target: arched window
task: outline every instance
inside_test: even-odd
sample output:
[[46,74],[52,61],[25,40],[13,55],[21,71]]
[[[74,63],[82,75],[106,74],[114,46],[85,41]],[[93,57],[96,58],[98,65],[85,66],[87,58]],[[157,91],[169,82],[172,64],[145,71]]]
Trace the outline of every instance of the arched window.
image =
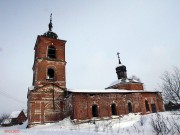
[[150,112],[149,104],[147,100],[145,100],[145,105],[147,113],[149,110]]
[[156,106],[154,101],[152,97],[151,98],[151,105],[152,113],[158,112],[156,110]]
[[131,113],[132,111],[132,105],[129,101],[128,103],[128,112]]
[[94,117],[98,117],[98,106],[97,105],[93,105],[92,108],[92,116]]
[[156,112],[156,107],[154,103],[151,103],[152,113],[156,113],[157,111]]
[[48,58],[56,58],[56,48],[53,46],[49,46],[48,49]]
[[112,115],[117,115],[116,104],[112,104],[111,107]]
[[53,69],[49,68],[47,72],[47,79],[50,80],[54,80],[55,78],[55,73]]

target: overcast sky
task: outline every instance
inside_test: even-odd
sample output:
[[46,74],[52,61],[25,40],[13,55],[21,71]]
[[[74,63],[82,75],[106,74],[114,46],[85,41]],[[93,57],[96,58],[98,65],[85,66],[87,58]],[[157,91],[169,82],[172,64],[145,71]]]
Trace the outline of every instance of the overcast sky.
[[16,110],[26,108],[28,87],[32,85],[32,67],[34,59],[34,46],[36,41],[37,35],[41,35],[48,30],[48,26],[50,13],[53,13],[53,31],[57,33],[60,39],[67,40],[66,47],[66,74],[67,88],[90,89],[102,89],[106,87],[111,83],[117,79],[115,68],[118,63],[117,52],[120,52],[121,61],[127,68],[127,73],[128,77],[135,75],[141,79],[145,86],[145,90],[155,90],[161,82],[160,77],[165,70],[172,71],[174,66],[180,67],[180,1],[178,0],[117,0],[30,0],[0,0],[0,61],[0,113],[7,113]]

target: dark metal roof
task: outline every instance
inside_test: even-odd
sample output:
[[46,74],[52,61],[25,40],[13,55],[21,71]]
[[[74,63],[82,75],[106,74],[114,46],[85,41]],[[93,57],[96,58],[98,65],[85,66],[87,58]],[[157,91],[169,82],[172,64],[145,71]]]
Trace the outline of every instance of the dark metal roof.
[[58,35],[55,33],[51,31],[49,31],[45,33],[42,35],[49,38],[58,39]]

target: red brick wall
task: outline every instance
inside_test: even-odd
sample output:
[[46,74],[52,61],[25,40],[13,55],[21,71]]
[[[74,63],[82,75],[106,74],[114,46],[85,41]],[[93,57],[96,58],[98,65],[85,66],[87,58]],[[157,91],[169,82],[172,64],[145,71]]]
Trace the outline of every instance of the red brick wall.
[[73,107],[72,94],[69,95],[64,99],[63,106],[64,117],[66,117],[71,116],[73,111]]
[[50,81],[48,80],[47,79],[47,72],[48,68],[53,68],[55,72],[55,78],[54,82],[58,83],[60,87],[61,86],[65,87],[66,86],[65,77],[65,63],[50,61],[46,61],[46,60],[44,61],[40,61],[36,62],[36,66],[37,70],[36,77],[37,80],[35,82],[35,86],[42,85],[44,85],[48,83]]
[[[158,112],[160,111],[164,111],[163,107],[162,98],[160,103],[156,102],[161,99],[157,99],[158,94],[156,93],[134,93],[124,94],[120,93],[108,94],[89,94],[77,93],[73,93],[73,110],[72,119],[85,120],[90,119],[93,117],[92,114],[92,105],[96,104],[98,107],[99,118],[100,117],[108,117],[112,116],[112,113],[111,106],[113,103],[116,104],[117,115],[129,114],[128,113],[128,102],[131,102],[132,104],[132,112],[135,113],[139,112],[143,114],[149,113],[150,112],[146,112],[145,103],[145,99],[148,99],[149,103],[152,103],[149,101],[153,99],[153,101],[154,103]],[[151,113],[152,111],[151,106],[149,104],[150,110]]]
[[[65,55],[65,43],[67,43],[63,40],[54,39],[41,36],[38,36],[35,47],[35,56],[33,68],[34,74],[34,86],[38,86],[39,85],[43,86],[44,84],[48,83],[47,78],[47,72],[48,68],[51,68],[55,70],[55,82],[56,82],[61,86],[65,88],[66,87],[65,64],[66,66]],[[48,47],[52,45],[56,48],[56,58],[49,58],[47,57]]]
[[35,49],[35,58],[47,58],[47,54],[48,46],[52,45],[53,46],[56,48],[56,59],[60,60],[65,61],[65,45],[66,41],[57,39],[54,39],[42,36],[38,36],[34,49]]
[[28,96],[28,114],[29,126],[35,124],[40,123],[53,122],[58,121],[64,118],[63,109],[61,105],[60,107],[60,101],[62,101],[64,97],[64,90],[61,89],[56,86],[54,86],[51,84],[50,84],[46,86],[35,90],[30,92]]
[[141,83],[129,83],[125,84],[118,84],[111,87],[109,87],[115,89],[119,89],[132,90],[143,90],[144,88],[143,89],[143,84]]
[[150,112],[152,112],[152,109],[151,105],[154,101],[155,107],[156,105],[157,112],[165,111],[164,110],[164,106],[162,97],[160,93],[155,93],[157,94],[153,93],[142,93],[143,101],[142,99],[142,104],[143,114],[147,113],[146,112],[145,104],[145,100],[147,100],[149,104]]

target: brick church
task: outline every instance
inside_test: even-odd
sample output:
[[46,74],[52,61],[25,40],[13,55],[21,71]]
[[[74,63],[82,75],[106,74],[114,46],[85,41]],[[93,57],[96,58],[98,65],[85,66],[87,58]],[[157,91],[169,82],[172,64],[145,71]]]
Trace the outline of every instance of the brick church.
[[126,66],[122,64],[118,54],[119,64],[115,69],[118,77],[118,80],[112,83],[111,85],[104,89],[80,89],[68,89],[66,86],[66,70],[65,47],[66,41],[59,39],[57,34],[52,31],[52,17],[51,15],[49,26],[49,30],[42,35],[37,36],[37,39],[34,48],[35,51],[33,68],[33,81],[32,86],[28,88],[28,92],[27,96],[28,100],[27,104],[28,112],[28,126],[31,127],[37,124],[41,124],[45,123],[56,122],[70,116],[71,119],[79,122],[83,122],[98,118],[99,119],[106,117],[117,116],[130,113],[135,113],[139,112],[143,114],[164,111],[164,106],[161,94],[160,92],[150,91],[144,91],[143,87],[143,83],[134,79],[127,78],[127,73]]

